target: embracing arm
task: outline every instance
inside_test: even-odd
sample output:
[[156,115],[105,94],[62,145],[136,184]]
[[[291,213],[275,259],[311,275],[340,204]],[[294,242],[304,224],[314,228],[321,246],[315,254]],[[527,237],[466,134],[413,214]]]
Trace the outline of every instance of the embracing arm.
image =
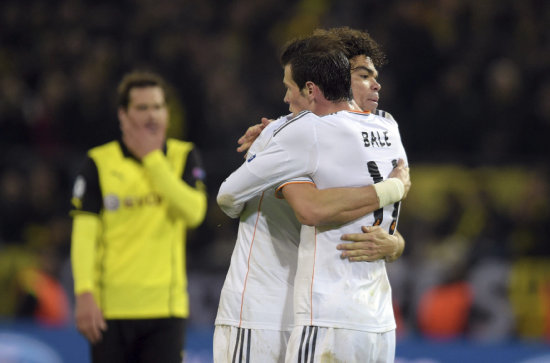
[[245,164],[243,164],[224,181],[220,187],[217,197],[217,202],[219,206],[225,214],[232,218],[237,218],[242,211],[247,200],[263,190],[266,182],[249,171]]
[[387,205],[393,204],[405,197],[410,187],[409,168],[404,166],[404,161],[400,160],[397,166],[390,174],[388,179],[382,182],[364,187],[346,188],[332,188],[320,190],[315,187],[313,183],[291,182],[281,186],[284,197],[294,210],[298,219],[302,224],[314,226],[333,224],[342,224],[356,219]]
[[312,125],[318,117],[308,112],[299,115],[292,123],[285,124],[271,132],[269,140],[258,152],[249,152],[247,160],[224,181],[220,187],[217,197],[218,206],[228,215],[233,218],[238,217],[246,202],[254,196],[265,190],[281,183],[287,180],[310,174],[316,166],[317,159],[315,131]]
[[249,127],[245,133],[238,139],[238,143],[237,152],[244,152],[250,149],[250,148],[255,141],[260,135],[265,128],[273,122],[276,121],[276,122],[281,121],[285,122],[293,118],[294,114],[288,114],[275,119],[277,120],[266,118],[268,117],[262,117],[260,123],[254,125]]
[[379,226],[362,226],[362,233],[344,234],[340,239],[351,242],[352,243],[343,243],[338,245],[337,249],[342,251],[341,258],[348,258],[351,262],[359,261],[373,261],[384,258],[388,262],[392,262],[398,259],[403,253],[405,245],[405,241],[402,235],[397,231],[392,235]]
[[239,147],[237,149],[238,152],[242,152],[247,151],[265,128],[268,124],[274,120],[262,117],[260,123],[249,127],[245,133],[245,134],[241,136],[238,140]]
[[283,187],[283,195],[295,212],[297,218],[303,225],[317,226],[329,224],[342,224],[358,218],[371,212],[379,208],[379,201],[375,190],[373,186],[350,188],[333,188],[321,190],[317,189],[313,183],[289,183]]

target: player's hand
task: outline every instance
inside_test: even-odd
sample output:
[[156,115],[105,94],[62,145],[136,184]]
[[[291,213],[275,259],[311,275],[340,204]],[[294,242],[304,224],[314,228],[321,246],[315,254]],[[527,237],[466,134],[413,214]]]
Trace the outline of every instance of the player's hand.
[[272,120],[264,117],[261,119],[261,123],[252,126],[248,128],[244,135],[239,138],[238,143],[240,145],[237,149],[238,152],[243,152],[249,149],[252,144],[260,134],[261,132]]
[[361,230],[365,233],[345,234],[341,236],[341,240],[353,242],[351,243],[344,243],[337,245],[337,249],[342,251],[341,256],[342,259],[348,258],[351,262],[362,261],[368,261],[370,262],[385,258],[386,256],[390,256],[396,253],[398,248],[398,240],[396,236],[391,235],[384,229],[379,226],[363,226]]
[[132,154],[141,160],[146,155],[153,151],[162,149],[166,138],[166,132],[167,124],[151,122],[141,125],[133,120],[124,113],[119,115],[123,141]]
[[403,159],[399,159],[399,160],[396,167],[391,172],[388,177],[394,177],[399,179],[403,182],[405,189],[405,191],[402,199],[405,199],[410,189],[411,185],[410,176],[410,172],[409,167],[405,165],[405,163]]
[[76,325],[78,330],[90,343],[94,344],[100,341],[102,337],[102,332],[107,330],[107,325],[104,319],[101,311],[96,303],[92,293],[89,291],[76,295],[75,314]]

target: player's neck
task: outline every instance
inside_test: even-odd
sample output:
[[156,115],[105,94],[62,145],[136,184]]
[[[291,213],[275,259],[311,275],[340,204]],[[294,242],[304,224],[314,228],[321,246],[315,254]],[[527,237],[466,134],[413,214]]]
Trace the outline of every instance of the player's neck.
[[356,101],[352,99],[349,103],[351,110],[356,111],[358,111],[363,112],[364,110],[358,105]]
[[352,111],[354,109],[348,101],[344,101],[336,102],[327,101],[327,102],[318,103],[314,113],[319,116],[324,116],[333,113],[345,110]]

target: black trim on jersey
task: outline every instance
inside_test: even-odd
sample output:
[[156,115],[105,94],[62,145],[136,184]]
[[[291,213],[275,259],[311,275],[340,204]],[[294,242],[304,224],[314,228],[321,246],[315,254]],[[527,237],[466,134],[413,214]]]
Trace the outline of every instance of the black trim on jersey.
[[124,157],[127,158],[131,158],[138,162],[139,163],[141,163],[141,161],[136,158],[129,150],[126,146],[122,139],[118,139],[117,141]]
[[[392,213],[392,223],[390,224],[389,233],[392,236],[395,232],[397,221],[399,214],[400,205],[400,201],[399,201],[395,203],[394,204],[394,209]],[[397,161],[398,160],[394,159],[392,161],[392,165],[394,168],[397,167]]]
[[394,118],[389,112],[382,110],[376,109],[374,113],[375,115],[380,116],[384,118],[392,121],[397,122]]
[[239,351],[239,362],[242,362],[243,351],[244,341],[244,336],[246,332],[246,329],[242,329],[241,331],[241,335],[240,339],[241,343]]
[[240,340],[241,332],[241,328],[238,328],[237,333],[237,338],[234,349],[232,363],[235,363],[236,361],[236,356],[238,349]]
[[[125,158],[131,158],[141,164],[141,160],[137,159],[130,151],[122,140],[123,139],[117,139],[118,143],[123,154]],[[162,149],[162,150],[165,156],[167,153],[167,146],[165,142]]]
[[[232,363],[243,363],[243,352],[244,348],[245,334],[246,334],[247,345],[246,352],[246,363],[250,362],[251,337],[251,329],[238,328],[237,335],[237,339],[235,345],[233,354]],[[237,358],[237,352],[239,353]]]
[[252,330],[248,330],[247,348],[247,357],[246,362],[249,363],[250,361],[251,338],[251,334]]
[[308,327],[304,326],[302,332],[301,339],[298,352],[298,363],[301,363],[302,354],[304,339],[305,341],[306,330],[307,332],[307,328]]
[[82,165],[77,175],[77,178],[83,178],[85,182],[85,190],[81,200],[81,207],[79,210],[73,205],[70,212],[79,211],[90,212],[98,215],[103,207],[103,201],[99,179],[99,175],[97,167],[93,159],[87,156]]
[[[383,181],[383,177],[381,175],[377,165],[375,161],[371,161],[367,163],[370,176],[373,178],[374,183],[377,183]],[[377,226],[381,224],[383,220],[383,208],[380,208],[374,211],[375,222],[372,225]]]
[[199,152],[196,148],[190,150],[187,156],[187,161],[185,165],[185,168],[182,174],[182,180],[191,186],[196,186],[197,181],[205,182],[206,177],[203,165],[201,156]]
[[295,121],[296,121],[306,115],[311,113],[311,112],[306,110],[301,112],[297,115],[297,116],[289,120],[282,125],[277,129],[274,131],[273,136],[274,137],[284,128]]
[[382,117],[386,117],[386,112],[382,110],[377,109],[376,111],[375,109],[375,114],[378,115]]
[[[314,362],[316,342],[317,337],[318,327],[316,326],[304,326],[302,332],[300,344],[298,354],[298,363],[302,363],[302,355],[304,355],[303,363],[308,363],[308,358],[310,363]],[[305,338],[307,333],[307,339]],[[306,344],[304,345],[304,340]],[[311,343],[311,348],[309,347]],[[309,356],[311,352],[311,357]]]

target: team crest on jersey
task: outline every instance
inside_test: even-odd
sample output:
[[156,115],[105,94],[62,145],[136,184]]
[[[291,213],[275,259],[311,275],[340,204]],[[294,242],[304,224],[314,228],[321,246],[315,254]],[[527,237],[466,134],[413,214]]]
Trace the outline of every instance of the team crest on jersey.
[[206,173],[204,169],[200,167],[194,167],[192,170],[193,177],[198,180],[204,180],[206,176]]
[[103,204],[104,202],[104,209],[112,211],[117,210],[120,206],[120,202],[119,197],[113,194],[109,194],[104,197]]

